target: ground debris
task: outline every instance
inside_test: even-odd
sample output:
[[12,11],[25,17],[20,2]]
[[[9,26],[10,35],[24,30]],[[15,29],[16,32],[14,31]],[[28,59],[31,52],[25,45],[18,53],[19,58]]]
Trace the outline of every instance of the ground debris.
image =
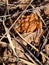
[[37,0],[6,0],[8,1],[4,0],[0,0],[0,65],[49,65],[49,0],[39,0],[41,1]]

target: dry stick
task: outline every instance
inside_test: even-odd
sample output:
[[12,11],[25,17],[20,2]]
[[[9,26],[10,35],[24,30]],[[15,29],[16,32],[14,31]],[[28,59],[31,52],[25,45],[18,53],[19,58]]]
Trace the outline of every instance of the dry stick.
[[44,65],[31,53],[27,48],[28,54],[29,52],[31,56],[41,65]]
[[38,64],[36,63],[35,62],[29,55],[30,54],[25,53],[25,54],[29,59],[30,60],[36,65]]
[[[39,52],[39,51],[36,47],[31,44],[25,39],[23,37],[16,29],[16,33],[28,44],[37,51]],[[40,54],[44,56],[49,60],[49,57],[47,56],[43,53],[42,52],[41,50],[40,53]]]
[[31,61],[35,64],[33,65],[38,65],[28,54],[23,52],[29,59]]
[[8,0],[6,2],[8,14],[9,14],[9,11],[8,2],[9,4]]
[[11,14],[7,15],[0,16],[0,18],[5,17],[9,17],[10,15]]
[[49,31],[48,31],[47,35],[41,48],[41,51],[43,49],[46,44],[48,40],[46,39],[48,39]]
[[5,65],[5,63],[2,64]]
[[3,47],[7,47],[8,43],[7,45],[5,42],[0,42],[0,45]]
[[4,21],[3,22],[3,23],[5,30],[7,33],[7,37],[10,43],[10,47],[11,46],[14,53],[16,55],[14,47],[12,43],[10,35],[7,28],[6,27]]
[[[21,16],[25,13],[27,8],[29,7],[33,0],[31,0],[31,1],[25,9],[20,15],[17,19],[11,26],[8,31],[8,33],[11,29],[16,23]],[[7,33],[7,31],[2,37],[0,40],[0,41],[4,38]]]
[[20,60],[29,65],[36,65],[36,64],[28,62],[28,61],[21,59]]

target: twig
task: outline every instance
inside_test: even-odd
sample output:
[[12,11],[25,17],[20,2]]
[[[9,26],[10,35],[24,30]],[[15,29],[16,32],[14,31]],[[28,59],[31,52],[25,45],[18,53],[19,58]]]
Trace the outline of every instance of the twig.
[[6,17],[10,17],[10,13],[9,15],[6,15],[0,16],[0,18]]
[[41,48],[41,51],[43,49],[46,44],[48,40],[46,39],[48,39],[49,31],[48,31],[47,35]]
[[0,42],[0,45],[3,47],[7,47],[8,44],[4,42]]
[[14,46],[13,46],[10,35],[7,28],[6,27],[4,23],[4,20],[3,23],[5,30],[7,33],[7,37],[10,43],[10,47],[11,47],[15,55],[17,56],[15,52]]
[[29,65],[36,65],[36,64],[28,62],[28,61],[21,59],[20,60]]
[[26,53],[25,54],[29,59],[30,60],[36,65],[38,64]]

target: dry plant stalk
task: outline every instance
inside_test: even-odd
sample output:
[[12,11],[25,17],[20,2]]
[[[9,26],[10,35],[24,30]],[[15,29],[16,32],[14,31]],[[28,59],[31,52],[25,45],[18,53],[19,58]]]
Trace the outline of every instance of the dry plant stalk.
[[0,46],[3,47],[7,47],[7,44],[4,42],[0,41]]
[[36,64],[28,62],[28,61],[21,59],[20,60],[29,65],[36,65]]
[[26,53],[25,55],[36,65],[37,65],[39,64],[35,63],[35,61]]
[[7,37],[9,41],[10,44],[9,44],[13,51],[16,56],[17,56],[14,48],[15,48],[12,43],[13,43],[11,40],[10,34],[9,34],[8,30],[5,25],[5,24],[4,20],[3,23],[5,30],[7,33]]

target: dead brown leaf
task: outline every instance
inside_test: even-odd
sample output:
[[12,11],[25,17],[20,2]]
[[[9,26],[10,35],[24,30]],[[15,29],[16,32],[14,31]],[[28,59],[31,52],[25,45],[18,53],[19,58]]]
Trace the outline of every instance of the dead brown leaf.
[[33,32],[35,29],[42,28],[42,21],[39,19],[38,18],[37,14],[31,13],[33,14],[27,15],[29,16],[22,15],[21,19],[18,20],[18,24],[20,25],[17,29],[16,26],[14,28],[16,32],[16,28],[19,32],[26,32],[24,33]]

